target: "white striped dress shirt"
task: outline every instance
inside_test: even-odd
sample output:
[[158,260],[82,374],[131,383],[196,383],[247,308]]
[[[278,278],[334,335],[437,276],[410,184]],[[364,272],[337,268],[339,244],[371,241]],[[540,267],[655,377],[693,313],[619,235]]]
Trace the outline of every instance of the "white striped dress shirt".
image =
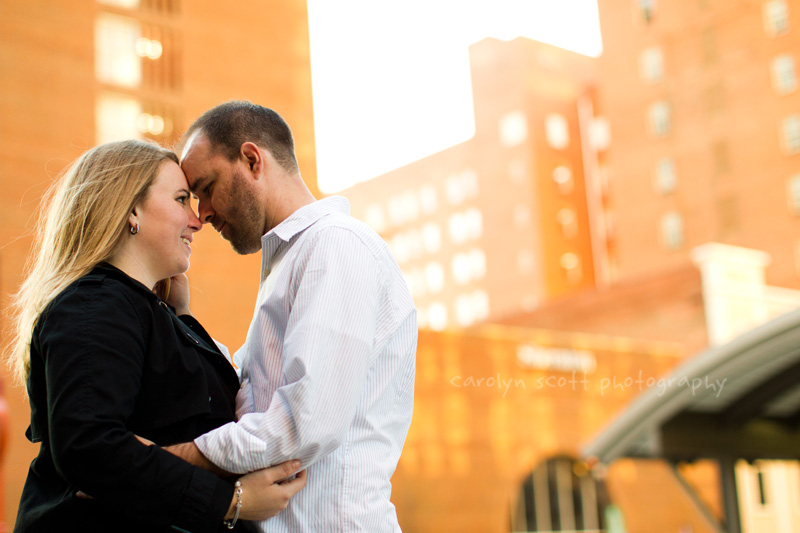
[[195,440],[198,447],[213,462],[229,472],[244,473],[297,458],[309,472],[307,484],[280,514],[259,524],[263,532],[392,532],[400,530],[391,497],[390,479],[396,467],[411,420],[417,337],[416,311],[400,270],[383,240],[366,225],[349,216],[349,203],[342,197],[332,197],[302,207],[262,238],[262,273],[255,313],[244,345],[234,356],[243,383],[237,399],[238,422],[225,425]]

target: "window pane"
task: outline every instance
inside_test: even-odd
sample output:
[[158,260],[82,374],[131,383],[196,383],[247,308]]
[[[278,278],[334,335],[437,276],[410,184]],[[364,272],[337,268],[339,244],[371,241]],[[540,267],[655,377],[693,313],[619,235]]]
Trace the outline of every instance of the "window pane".
[[569,144],[569,129],[567,121],[562,115],[556,114],[549,114],[546,119],[546,136],[548,144],[555,149],[565,149]]
[[673,192],[676,186],[676,178],[674,164],[673,160],[670,158],[663,158],[656,164],[656,190],[662,194],[667,194]]
[[142,135],[138,125],[139,118],[142,113],[141,104],[136,99],[111,93],[100,94],[96,102],[96,135],[98,144],[129,139],[141,139]]
[[800,152],[800,118],[797,116],[791,116],[783,119],[783,137],[785,150],[789,153],[795,153]]
[[788,182],[787,190],[788,202],[791,212],[795,214],[800,214],[800,175],[795,175]]
[[528,139],[528,133],[527,120],[525,114],[521,111],[514,111],[501,117],[499,125],[500,135],[500,141],[503,146],[508,147],[513,147],[521,144]]
[[776,36],[784,33],[789,29],[788,12],[785,0],[771,0],[764,3],[764,24],[766,33],[771,36]]
[[100,13],[95,22],[95,75],[99,82],[133,88],[140,85],[142,76],[141,67],[141,57],[137,54],[136,47],[137,40],[141,37],[141,29],[138,22],[130,18],[104,13]]
[[99,4],[128,9],[134,9],[139,8],[140,0],[98,0]]
[[660,81],[663,77],[663,56],[660,48],[654,47],[642,51],[640,58],[640,70],[643,81],[654,82]]
[[682,246],[684,237],[682,216],[678,213],[672,212],[663,216],[661,222],[661,227],[662,241],[665,247],[669,249],[676,249]]
[[671,112],[669,104],[662,101],[651,105],[649,112],[650,126],[651,132],[654,136],[661,137],[665,136],[671,131]]
[[778,93],[785,94],[794,91],[797,86],[795,64],[793,57],[786,55],[775,58],[772,62],[772,74],[773,86]]

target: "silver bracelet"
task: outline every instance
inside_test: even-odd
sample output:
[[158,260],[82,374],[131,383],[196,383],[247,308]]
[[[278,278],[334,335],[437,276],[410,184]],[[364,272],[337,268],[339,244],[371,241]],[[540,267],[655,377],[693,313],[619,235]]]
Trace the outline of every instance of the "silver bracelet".
[[223,521],[228,529],[233,529],[238,519],[242,505],[242,498],[243,490],[241,481],[236,480],[234,487],[235,487],[234,493],[236,497],[236,503],[234,515],[232,519]]

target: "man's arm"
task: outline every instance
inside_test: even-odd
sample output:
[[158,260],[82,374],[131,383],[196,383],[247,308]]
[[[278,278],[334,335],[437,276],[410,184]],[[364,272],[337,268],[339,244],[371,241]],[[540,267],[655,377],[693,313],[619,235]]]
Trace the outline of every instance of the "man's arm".
[[281,356],[284,385],[274,391],[267,412],[246,414],[236,423],[229,423],[194,440],[200,453],[221,468],[236,473],[244,473],[292,459],[299,459],[307,467],[338,448],[345,439],[364,391],[379,317],[377,311],[385,280],[380,264],[366,244],[357,235],[346,229],[333,227],[322,230],[293,261],[292,284],[288,289],[291,311],[287,320]]
[[191,464],[200,467],[213,473],[223,478],[230,478],[235,477],[235,474],[226,471],[220,468],[206,458],[201,452],[194,442],[187,442],[163,447],[163,449]]

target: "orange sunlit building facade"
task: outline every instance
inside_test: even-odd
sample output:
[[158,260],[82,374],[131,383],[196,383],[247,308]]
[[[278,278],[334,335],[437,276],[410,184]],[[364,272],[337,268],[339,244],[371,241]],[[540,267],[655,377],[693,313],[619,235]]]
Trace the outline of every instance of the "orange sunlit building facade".
[[[88,0],[54,1],[3,0],[0,4],[0,220],[0,308],[4,312],[19,284],[31,241],[33,215],[44,189],[67,164],[96,143],[123,138],[148,138],[172,146],[188,125],[206,109],[230,99],[247,99],[271,106],[284,116],[294,130],[301,173],[313,191],[317,189],[306,2],[302,0],[260,1],[246,0],[233,6],[209,0]],[[236,347],[244,340],[258,283],[259,259],[255,256],[239,257],[211,230],[196,235],[192,260],[193,308],[219,339]],[[2,460],[3,522],[8,531],[13,526],[20,494],[29,464],[38,449],[24,438],[30,415],[23,389],[12,384],[4,369],[1,374],[11,423],[1,426]]]
[[[605,52],[596,60],[527,39],[483,41],[470,48],[476,127],[475,138],[345,191],[355,215],[371,224],[391,245],[418,305],[420,326],[415,416],[394,481],[393,499],[405,531],[501,531],[613,526],[614,515],[601,516],[600,502],[617,504],[629,531],[714,531],[668,466],[655,462],[625,461],[588,473],[586,464],[574,460],[581,446],[640,392],[687,357],[739,330],[724,327],[734,319],[709,314],[708,274],[753,255],[717,247],[701,257],[692,250],[712,241],[768,252],[771,262],[758,256],[750,269],[724,268],[724,279],[799,288],[796,260],[800,244],[800,124],[796,70],[800,0],[598,0]],[[0,6],[0,307],[4,310],[19,283],[30,244],[31,219],[41,193],[54,175],[86,148],[116,137],[146,137],[171,145],[196,116],[221,101],[245,97],[277,109],[293,127],[303,177],[316,190],[306,2],[299,0],[244,1],[233,7],[209,0],[77,0],[72,2],[4,0]],[[195,241],[192,274],[194,311],[216,336],[235,348],[243,340],[258,282],[258,257],[237,257],[214,232],[201,232]],[[37,450],[23,438],[29,411],[22,391],[3,376],[11,423],[3,428],[2,472],[5,523],[10,529],[29,462]],[[678,466],[714,515],[721,515],[714,466],[699,463]],[[781,305],[794,305],[793,295],[780,293]],[[564,487],[580,495],[569,504]]]
[[[797,76],[800,3],[796,0],[726,1],[598,0],[605,52],[596,60],[520,38],[509,42],[485,40],[470,47],[476,131],[473,139],[344,191],[357,215],[385,236],[404,270],[425,327],[447,333],[487,321],[557,331],[579,331],[677,343],[681,357],[688,357],[800,305],[797,295],[800,240],[800,105]],[[707,516],[720,517],[717,471],[706,464],[680,465],[679,470],[693,469],[693,484],[706,509],[693,505],[697,514],[682,514],[679,501],[687,495],[666,464],[630,461],[608,479],[610,497],[622,506],[629,531],[675,530],[696,531],[715,530]],[[428,394],[420,387],[417,398],[429,405]],[[640,480],[622,491],[621,479]],[[437,211],[425,211],[425,204],[437,205]],[[568,407],[557,402],[556,413]],[[663,511],[677,519],[669,523]]]

